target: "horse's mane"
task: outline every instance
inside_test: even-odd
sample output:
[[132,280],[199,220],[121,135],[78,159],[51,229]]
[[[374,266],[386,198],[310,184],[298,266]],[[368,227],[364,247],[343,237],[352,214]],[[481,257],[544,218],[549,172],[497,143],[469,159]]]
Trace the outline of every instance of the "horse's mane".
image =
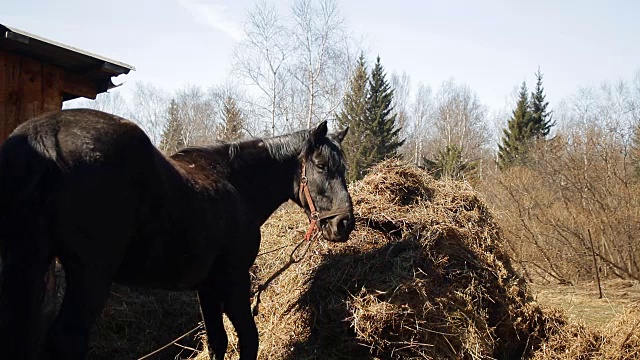
[[[263,146],[272,158],[279,161],[285,161],[294,157],[309,155],[305,153],[310,147],[310,130],[302,130],[292,133],[270,137],[255,138],[235,141],[227,141],[217,140],[211,145],[204,147],[188,147],[180,150],[179,152],[185,153],[190,151],[204,148],[214,151],[219,151],[228,146],[228,157],[233,160],[241,149],[253,148]],[[339,145],[334,139],[328,137],[327,143],[319,149],[326,157],[329,161],[329,167],[336,168],[345,166],[345,160]]]
[[291,156],[298,156],[309,146],[309,130],[302,130],[293,133],[260,139],[272,157],[277,160],[283,160],[291,158]]

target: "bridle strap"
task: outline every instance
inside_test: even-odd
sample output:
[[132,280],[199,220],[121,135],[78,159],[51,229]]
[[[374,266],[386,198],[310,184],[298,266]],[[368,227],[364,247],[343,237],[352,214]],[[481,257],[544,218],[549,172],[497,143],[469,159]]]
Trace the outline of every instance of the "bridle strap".
[[338,208],[334,210],[325,212],[319,213],[318,218],[318,220],[322,220],[340,215],[347,214],[349,214],[349,208],[345,207],[341,208]]
[[308,179],[306,176],[306,163],[303,159],[302,164],[300,184],[300,193],[299,197],[301,198],[300,195],[304,194],[310,211],[310,224],[304,238],[305,241],[310,241],[311,237],[312,237],[316,230],[319,230],[318,223],[320,219],[318,211],[316,209],[308,188]]
[[310,211],[310,225],[307,231],[304,239],[307,241],[310,240],[314,232],[319,229],[318,223],[321,220],[344,214],[349,214],[349,208],[340,208],[321,213],[317,211],[308,187],[308,179],[306,176],[306,161],[302,159],[301,166],[301,174],[299,194],[300,199],[304,195]]

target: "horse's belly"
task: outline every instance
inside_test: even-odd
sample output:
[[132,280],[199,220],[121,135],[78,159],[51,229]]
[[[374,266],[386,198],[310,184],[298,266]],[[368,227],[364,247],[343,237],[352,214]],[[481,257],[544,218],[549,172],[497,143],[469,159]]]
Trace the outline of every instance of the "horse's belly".
[[209,274],[212,262],[215,257],[215,253],[200,253],[195,252],[191,253],[174,253],[163,256],[141,257],[136,260],[125,260],[114,278],[116,282],[131,286],[172,290],[186,290],[195,288],[205,280]]

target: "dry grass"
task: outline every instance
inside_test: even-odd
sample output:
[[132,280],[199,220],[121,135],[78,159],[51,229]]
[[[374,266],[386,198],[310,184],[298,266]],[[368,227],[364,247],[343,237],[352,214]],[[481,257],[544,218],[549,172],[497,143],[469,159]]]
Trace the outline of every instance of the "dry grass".
[[580,320],[554,329],[553,336],[530,358],[534,360],[571,360],[575,359],[586,360],[605,359],[609,360],[640,359],[640,309],[636,307],[630,309],[610,323],[603,327],[590,327]]
[[553,331],[554,335],[531,357],[538,360],[560,359],[640,359],[640,345],[638,341],[640,320],[640,312],[638,307],[640,303],[640,288],[637,282],[626,280],[610,280],[603,283],[604,298],[599,300],[597,286],[593,283],[583,283],[574,286],[562,285],[558,286],[542,285],[534,286],[536,297],[542,303],[552,305],[567,312],[570,323],[563,327],[559,327]]
[[563,309],[566,313],[570,321],[577,320],[583,320],[587,326],[595,327],[608,324],[631,308],[640,304],[640,283],[631,280],[614,279],[602,281],[603,298],[600,299],[597,283],[593,281],[589,282],[578,282],[574,285],[559,285],[538,283],[529,285],[537,301],[545,305]]

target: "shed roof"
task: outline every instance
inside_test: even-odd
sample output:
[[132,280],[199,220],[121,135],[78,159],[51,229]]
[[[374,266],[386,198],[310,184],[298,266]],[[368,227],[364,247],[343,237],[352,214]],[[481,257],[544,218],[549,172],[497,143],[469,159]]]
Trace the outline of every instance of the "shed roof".
[[[6,50],[51,64],[81,76],[96,80],[98,94],[106,91],[117,86],[111,81],[111,77],[129,73],[130,70],[136,70],[133,66],[117,61],[80,49],[38,36],[16,28],[0,24],[0,50]],[[69,96],[65,96],[65,100],[69,100]]]

